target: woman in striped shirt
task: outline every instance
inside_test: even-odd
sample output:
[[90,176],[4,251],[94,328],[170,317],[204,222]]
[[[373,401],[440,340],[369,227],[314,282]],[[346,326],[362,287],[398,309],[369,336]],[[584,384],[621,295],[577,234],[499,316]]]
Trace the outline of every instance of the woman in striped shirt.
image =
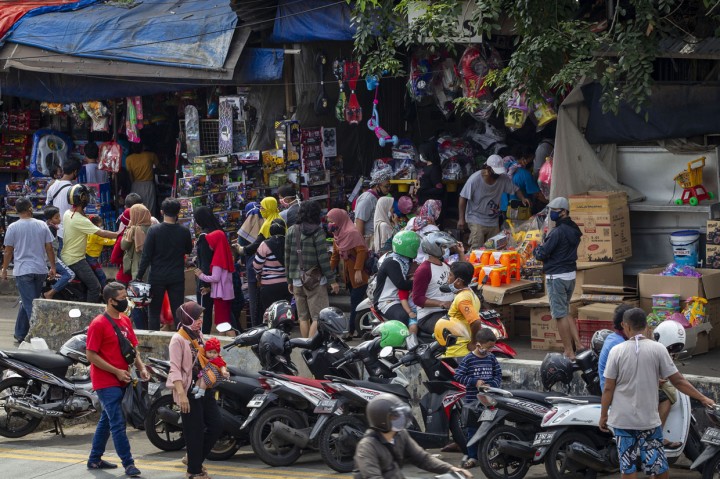
[[269,230],[270,237],[259,246],[255,255],[253,266],[257,276],[258,298],[261,304],[261,312],[266,311],[272,303],[281,300],[291,300],[292,296],[289,292],[286,276],[284,252],[285,252],[285,242],[286,224],[281,218],[272,220]]

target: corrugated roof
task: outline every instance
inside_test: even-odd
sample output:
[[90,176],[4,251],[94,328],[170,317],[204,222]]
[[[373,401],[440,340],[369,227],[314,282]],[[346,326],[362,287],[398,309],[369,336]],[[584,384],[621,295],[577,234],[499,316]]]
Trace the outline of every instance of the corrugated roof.
[[720,38],[715,37],[700,39],[691,36],[687,36],[680,39],[666,38],[660,41],[658,57],[671,58],[700,59],[716,60],[720,58]]

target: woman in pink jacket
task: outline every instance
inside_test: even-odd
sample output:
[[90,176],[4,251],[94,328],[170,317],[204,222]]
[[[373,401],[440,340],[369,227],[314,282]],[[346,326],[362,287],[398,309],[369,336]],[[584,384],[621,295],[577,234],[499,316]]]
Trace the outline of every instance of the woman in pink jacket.
[[[231,308],[234,297],[234,292],[232,278],[232,274],[234,271],[234,263],[230,245],[224,231],[220,230],[216,230],[204,236],[213,254],[211,265],[211,275],[203,274],[200,269],[195,269],[195,275],[201,280],[210,284],[210,296],[213,300],[216,325],[222,323],[227,322],[231,323],[232,308]],[[228,331],[227,335],[233,336],[236,334],[232,331]]]

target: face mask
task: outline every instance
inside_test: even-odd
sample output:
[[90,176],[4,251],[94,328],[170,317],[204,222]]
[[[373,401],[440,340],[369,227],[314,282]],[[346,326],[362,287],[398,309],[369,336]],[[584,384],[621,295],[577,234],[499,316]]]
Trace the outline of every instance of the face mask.
[[335,224],[328,224],[328,225],[327,229],[329,233],[333,234],[339,231],[339,227]]
[[461,291],[459,288],[455,287],[454,282],[446,285],[444,285],[439,288],[441,292],[446,293],[451,293],[456,294],[460,291]]
[[290,202],[292,202],[285,199],[286,198],[281,198],[279,202],[279,203],[282,208],[286,209],[290,206]]
[[550,219],[555,222],[557,222],[560,218],[561,211],[551,211],[550,214]]
[[484,348],[477,348],[477,351],[478,355],[483,356],[485,356],[487,354],[488,350]]
[[115,300],[116,304],[113,306],[117,311],[121,312],[125,312],[128,308],[129,303],[127,299],[123,299],[125,300]]

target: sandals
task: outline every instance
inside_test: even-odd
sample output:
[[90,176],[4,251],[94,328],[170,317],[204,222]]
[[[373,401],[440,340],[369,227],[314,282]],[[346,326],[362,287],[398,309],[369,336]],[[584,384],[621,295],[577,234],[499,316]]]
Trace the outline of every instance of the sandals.
[[466,460],[461,463],[460,467],[464,469],[469,469],[474,468],[478,466],[478,460],[471,458]]
[[671,442],[667,440],[663,440],[663,448],[667,449],[672,450],[680,448],[683,444],[680,442]]
[[[196,477],[199,479],[203,479],[203,474],[209,478],[207,475],[207,470],[205,466],[203,465],[201,469],[202,472],[201,475],[195,474],[197,475],[192,476],[188,473],[187,472],[188,477]],[[188,462],[188,458],[187,454],[185,454],[181,461],[183,464],[187,466]]]

